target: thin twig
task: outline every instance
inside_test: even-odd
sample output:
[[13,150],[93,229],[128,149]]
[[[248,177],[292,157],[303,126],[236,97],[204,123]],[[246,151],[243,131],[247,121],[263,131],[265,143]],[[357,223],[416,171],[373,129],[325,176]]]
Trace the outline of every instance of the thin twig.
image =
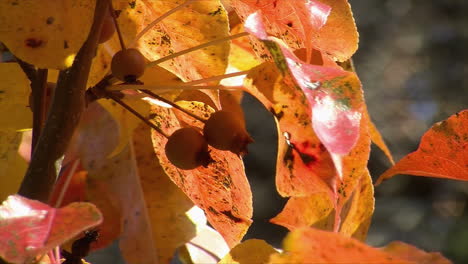
[[116,96],[109,92],[108,97],[113,100],[120,105],[130,112],[146,124],[155,130],[159,133],[167,138],[170,136],[158,127],[151,122],[143,116],[128,105],[121,100]]
[[243,71],[230,73],[222,75],[214,76],[202,79],[186,82],[182,85],[187,86],[191,86],[209,82],[214,81],[223,80],[223,79],[235,77],[243,75],[247,75],[250,71],[248,69],[247,71]]
[[185,54],[191,52],[210,46],[218,44],[227,41],[245,36],[249,35],[250,34],[246,32],[242,32],[234,35],[218,39],[208,42],[202,44],[191,48],[174,53],[168,56],[164,57],[152,62],[150,62],[145,66],[148,67],[152,67],[157,65],[166,61]]
[[123,50],[127,49],[126,48],[121,31],[119,26],[115,12],[112,5],[112,1],[108,1],[110,2],[109,10],[113,19],[114,23],[118,36],[122,51]]
[[193,113],[181,107],[175,103],[160,96],[156,94],[151,91],[144,89],[143,89],[140,91],[152,97],[157,100],[161,101],[172,106],[173,108],[177,109],[182,112],[204,123],[207,119],[201,117],[196,115]]
[[170,10],[159,17],[146,26],[141,32],[139,32],[135,38],[135,39],[131,44],[130,46],[134,46],[141,37],[145,34],[152,28],[157,24],[167,17],[179,10],[183,8],[195,0],[188,0],[178,6]]
[[67,191],[71,180],[77,169],[80,162],[79,158],[78,160],[74,160],[71,166],[69,173],[64,176],[68,178],[66,178],[63,185],[62,186],[58,197],[53,206],[53,207],[58,208],[61,206],[62,202],[66,192]]
[[189,244],[199,249],[204,252],[215,260],[217,264],[221,259],[217,256],[217,255],[204,247],[197,244],[191,241],[187,242],[187,244]]
[[47,83],[48,69],[38,69],[35,80],[31,85],[32,87],[32,92],[33,100],[32,104],[33,118],[33,126],[31,146],[31,158],[35,148],[38,141],[46,118],[47,106]]

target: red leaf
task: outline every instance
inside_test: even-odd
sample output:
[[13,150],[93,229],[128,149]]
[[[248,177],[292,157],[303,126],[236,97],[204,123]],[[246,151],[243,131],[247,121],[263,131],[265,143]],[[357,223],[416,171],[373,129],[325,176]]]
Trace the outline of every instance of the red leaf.
[[437,123],[428,131],[423,136],[417,151],[409,154],[380,176],[376,183],[379,184],[384,180],[388,179],[397,174],[407,174],[411,175],[462,180],[468,180],[468,110],[463,110],[444,121]]
[[93,205],[89,203],[73,203],[63,208],[57,209],[35,200],[30,200],[18,195],[8,196],[8,198],[0,207],[0,238],[0,256],[7,261],[17,263],[23,263],[31,259],[37,255],[44,254],[48,251],[57,246],[72,238],[81,232],[97,225],[102,221],[102,216],[98,209]]
[[325,25],[328,15],[330,14],[331,8],[327,5],[315,0],[309,1],[304,0],[292,1],[262,0],[236,0],[231,2],[239,15],[245,19],[249,15],[259,10],[263,13],[266,24],[266,32],[282,39],[295,49],[303,47],[307,48],[308,52],[312,52],[312,46],[314,38],[310,37]]
[[[155,152],[164,170],[174,183],[198,206],[204,210],[210,223],[224,238],[231,248],[239,243],[246,232],[251,223],[252,211],[252,196],[249,184],[245,175],[243,164],[239,156],[227,151],[210,148],[210,155],[214,161],[206,167],[200,167],[190,170],[181,170],[174,166],[167,158],[164,149],[167,138],[153,130],[152,137]],[[185,126],[201,127],[203,123],[174,110],[154,106],[152,110],[153,122],[159,126],[165,133],[170,134],[179,128]],[[207,118],[213,110],[203,103],[182,101],[178,103],[198,116]]]

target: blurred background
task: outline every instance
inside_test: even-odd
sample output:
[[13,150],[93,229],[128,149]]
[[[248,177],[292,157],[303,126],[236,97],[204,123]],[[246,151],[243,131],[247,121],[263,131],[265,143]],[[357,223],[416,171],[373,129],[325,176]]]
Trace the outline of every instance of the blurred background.
[[[421,137],[434,123],[445,119],[468,106],[468,1],[460,0],[388,0],[384,1],[364,0],[350,0],[360,35],[359,51],[353,56],[357,72],[363,84],[366,99],[371,116],[397,161],[407,154],[416,150]],[[393,240],[405,241],[427,251],[439,251],[456,263],[468,263],[468,183],[464,182],[400,175],[376,187],[376,209],[367,242],[374,246],[382,246]],[[245,159],[247,174],[252,185],[254,196],[254,224],[247,234],[248,238],[262,238],[279,247],[287,229],[268,223],[268,219],[280,212],[285,202],[275,191],[274,178],[276,143],[275,125],[270,115],[251,97],[246,96],[244,102],[249,131],[253,134],[255,141]],[[374,180],[391,165],[380,150],[373,146],[369,167]]]

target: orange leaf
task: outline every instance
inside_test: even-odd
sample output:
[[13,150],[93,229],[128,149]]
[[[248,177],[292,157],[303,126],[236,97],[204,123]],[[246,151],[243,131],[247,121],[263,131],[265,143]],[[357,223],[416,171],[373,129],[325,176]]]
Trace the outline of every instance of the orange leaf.
[[332,263],[363,263],[396,264],[413,263],[415,262],[406,261],[398,257],[395,257],[390,254],[364,244],[356,239],[346,237],[340,234],[309,228],[300,228],[290,233],[283,242],[285,252],[280,254],[273,254],[270,258],[270,263]]
[[462,180],[468,180],[468,110],[463,110],[444,121],[437,123],[428,131],[423,135],[418,150],[406,156],[395,165],[382,174],[375,184],[380,184],[382,181],[390,178],[397,174],[407,174],[411,175]]
[[[235,246],[243,237],[251,223],[252,211],[252,199],[250,187],[245,174],[242,160],[236,155],[230,152],[210,148],[210,154],[214,162],[207,167],[201,167],[191,170],[181,170],[172,165],[167,158],[164,149],[167,138],[153,130],[152,137],[154,150],[164,170],[174,183],[198,206],[204,210],[210,223],[224,238],[231,247]],[[201,127],[201,122],[178,112],[178,117],[173,110],[153,105],[151,116],[154,123],[166,133],[170,134],[182,126],[188,126]],[[199,116],[206,118],[213,112],[212,108],[202,103],[181,101],[178,104]]]
[[[372,142],[378,146],[384,153],[387,157],[393,166],[395,163],[393,157],[385,142],[382,137],[382,136],[379,131],[375,125],[371,120],[369,116],[369,132],[371,137]],[[366,115],[370,116],[369,115],[366,111]]]
[[439,253],[433,252],[426,252],[411,245],[398,241],[394,241],[380,249],[400,258],[422,264],[448,264],[453,263]]
[[301,91],[287,83],[273,63],[265,63],[251,70],[244,83],[246,90],[258,99],[268,109],[273,112],[277,122],[278,134],[278,152],[276,172],[276,183],[278,191],[282,196],[304,196],[316,193],[329,193],[332,180],[336,174],[333,163],[329,154],[312,129],[310,112],[305,97]]

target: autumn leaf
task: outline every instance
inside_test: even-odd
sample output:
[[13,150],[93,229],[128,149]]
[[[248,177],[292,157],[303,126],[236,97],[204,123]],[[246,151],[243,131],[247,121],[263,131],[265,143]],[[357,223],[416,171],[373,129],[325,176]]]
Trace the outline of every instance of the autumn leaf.
[[379,184],[383,181],[392,177],[397,174],[407,174],[411,175],[462,180],[468,180],[468,157],[467,153],[468,141],[468,110],[464,110],[432,126],[432,128],[423,135],[418,149],[414,152],[406,156],[385,172],[380,176],[376,183]]
[[0,235],[3,239],[0,242],[0,256],[7,261],[15,263],[25,263],[33,259],[35,256],[43,254],[77,235],[77,234],[97,225],[102,221],[102,216],[98,209],[93,205],[89,203],[73,203],[65,207],[59,209],[51,207],[38,201],[28,199],[17,195],[13,195],[3,202],[0,208]]
[[347,0],[293,1],[285,1],[263,0],[259,1],[253,0],[233,0],[232,3],[243,20],[245,21],[250,14],[261,11],[263,19],[265,23],[265,32],[285,42],[287,46],[293,50],[297,50],[302,48],[306,48],[306,61],[311,62],[313,49],[316,49],[322,53],[326,60],[345,61],[353,55],[358,47],[358,34],[351,9]]
[[323,231],[311,228],[300,228],[288,234],[283,243],[284,252],[273,254],[270,258],[270,263],[352,263],[393,263],[397,264],[410,263],[415,263],[390,254],[375,248],[370,247],[355,239],[346,237],[340,234],[331,232]]
[[245,241],[231,249],[232,250],[217,263],[222,264],[235,264],[264,263],[268,263],[270,255],[277,252],[274,248],[263,240],[255,239],[251,239]]
[[380,249],[384,251],[405,260],[414,261],[415,263],[426,264],[448,264],[453,263],[447,259],[437,252],[427,252],[417,248],[411,245],[404,243],[400,241],[394,241]]
[[148,210],[149,220],[152,226],[152,233],[159,259],[158,263],[169,263],[173,257],[176,249],[186,243],[195,236],[195,229],[194,225],[188,218],[186,213],[193,205],[184,193],[171,181],[157,161],[157,158],[152,147],[150,128],[145,124],[141,124],[135,131],[133,135],[133,144],[142,188]]
[[[149,24],[170,10],[178,7],[182,2],[175,0],[168,1],[137,1],[130,5],[126,2],[118,2],[115,8],[121,10],[119,21],[122,25],[121,29],[125,42],[137,47],[149,61],[156,61],[170,55],[229,35],[229,26],[227,14],[219,0],[208,0],[194,1],[166,17],[143,34],[142,30]],[[158,62],[159,65],[174,73],[184,81],[196,80],[224,74],[228,63],[229,45],[228,41],[222,43],[208,46],[174,58]],[[210,96],[215,105],[219,107],[217,91],[207,90],[203,91]]]
[[28,99],[31,92],[30,82],[25,74],[17,63],[0,63],[0,74],[1,78],[0,87],[0,109],[1,113],[8,113],[0,116],[0,128],[3,130],[13,130],[15,131],[32,127],[32,112],[29,106],[29,101]]
[[312,53],[314,37],[309,37],[315,35],[326,23],[331,10],[330,6],[314,0],[310,1],[301,0],[297,1],[247,0],[235,0],[231,2],[235,8],[237,13],[245,20],[251,14],[259,10],[262,11],[263,18],[265,19],[266,29],[269,34],[282,39],[293,49],[306,48],[309,54]]
[[5,179],[0,186],[0,200],[3,201],[9,195],[16,193],[18,190],[27,168],[27,162],[18,153],[23,134],[20,130],[32,127],[32,114],[28,100],[31,89],[29,84],[29,80],[18,64],[14,63],[0,63],[0,74],[1,78],[0,87],[0,112],[5,114],[0,115],[0,175],[4,175]]
[[[201,167],[191,170],[183,170],[179,169],[169,162],[164,151],[164,147],[167,141],[166,137],[153,130],[152,137],[154,150],[163,169],[175,184],[198,206],[204,210],[210,223],[224,238],[231,247],[235,246],[241,240],[251,223],[252,211],[252,198],[249,184],[246,177],[241,159],[233,153],[210,148],[210,152],[213,162],[206,167]],[[152,106],[152,122],[164,132],[169,135],[182,126],[201,127],[201,122],[185,114],[158,106]],[[184,108],[203,118],[207,118],[214,110],[208,106],[197,102],[181,101],[177,103]]]
[[356,143],[360,133],[360,122],[365,105],[360,82],[355,73],[345,71],[339,68],[333,67],[326,67],[308,64],[302,62],[279,40],[268,36],[260,12],[256,12],[248,17],[245,24],[246,30],[264,42],[274,59],[278,67],[282,73],[292,78],[292,81],[300,87],[306,96],[312,112],[312,125],[318,137],[330,153],[340,177],[342,177],[342,156],[347,154]]
[[[375,125],[370,119],[370,117],[368,117],[369,123],[369,131],[371,138],[372,142],[378,146],[384,153],[392,165],[396,164],[395,163],[393,159],[393,157],[382,136],[379,131]],[[368,112],[367,114],[366,112],[367,116],[369,116]]]
[[87,38],[93,20],[95,4],[96,0],[84,0],[70,1],[52,0],[45,4],[39,1],[29,0],[24,1],[0,1],[0,41],[4,43],[14,55],[23,60],[40,68],[64,69],[71,66],[75,56]]
[[283,196],[306,196],[313,193],[328,193],[334,177],[336,173],[331,157],[312,129],[310,113],[307,104],[297,102],[305,102],[306,98],[296,87],[288,84],[273,63],[264,63],[250,71],[244,82],[245,90],[254,96],[268,109],[274,113],[278,131],[278,152],[276,168],[276,185],[279,193]]

